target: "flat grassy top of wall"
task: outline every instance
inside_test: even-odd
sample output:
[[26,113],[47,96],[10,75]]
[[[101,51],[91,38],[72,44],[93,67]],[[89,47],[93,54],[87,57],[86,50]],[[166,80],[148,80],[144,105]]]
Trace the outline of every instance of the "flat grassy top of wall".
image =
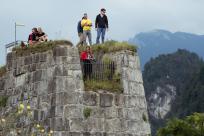
[[[100,52],[107,53],[114,52],[112,53],[123,50],[128,50],[133,52],[137,52],[137,47],[136,45],[132,45],[126,42],[119,42],[115,41],[111,40],[113,41],[108,41],[103,44],[100,44],[91,46],[92,51],[95,53]],[[86,46],[80,46],[79,48],[79,52],[83,52],[81,51],[85,50]]]
[[113,81],[106,80],[102,81],[92,80],[86,80],[88,81],[84,81],[85,91],[92,91],[105,90],[111,92],[117,93],[121,93],[123,92],[123,88],[120,82],[119,82],[112,80]]
[[29,55],[31,53],[36,53],[43,52],[53,49],[55,46],[60,45],[68,45],[73,46],[73,45],[70,41],[62,40],[58,40],[56,41],[51,41],[39,43],[36,44],[31,46],[27,46],[23,48],[20,46],[13,48],[12,52],[13,51],[16,51],[16,55],[18,56],[22,56]]

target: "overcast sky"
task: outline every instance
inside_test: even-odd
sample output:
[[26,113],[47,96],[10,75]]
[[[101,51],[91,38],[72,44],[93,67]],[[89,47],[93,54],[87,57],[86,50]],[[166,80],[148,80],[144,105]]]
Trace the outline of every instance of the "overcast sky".
[[[89,18],[93,21],[101,8],[106,8],[108,17],[109,18],[110,28],[106,38],[122,41],[127,40],[132,37],[137,33],[144,31],[149,31],[155,29],[165,29],[173,32],[177,31],[181,31],[199,34],[204,34],[204,19],[203,15],[204,11],[204,0],[85,0],[22,0],[0,0],[0,47],[2,48],[0,51],[0,65],[5,63],[5,52],[4,45],[14,41],[14,23],[16,22],[25,24],[25,27],[17,27],[17,40],[26,40],[33,27],[41,26],[48,35],[50,39],[66,39],[70,40],[74,43],[76,43],[78,39],[76,29],[77,23],[84,13],[88,13]],[[95,42],[96,33],[93,29],[93,41]]]

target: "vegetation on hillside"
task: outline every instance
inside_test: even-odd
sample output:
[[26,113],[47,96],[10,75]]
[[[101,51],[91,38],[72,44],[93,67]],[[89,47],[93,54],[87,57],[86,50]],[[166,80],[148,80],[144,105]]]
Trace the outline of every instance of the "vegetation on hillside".
[[43,52],[53,49],[55,46],[60,45],[68,45],[73,46],[73,45],[70,41],[62,40],[58,40],[54,41],[51,41],[39,43],[31,46],[27,46],[23,48],[20,46],[13,48],[13,51],[16,51],[16,55],[19,56],[29,55],[31,53],[36,53]]
[[160,128],[157,133],[157,136],[203,136],[204,134],[204,113],[194,113],[194,114],[183,119],[179,119],[175,118],[170,120],[164,128]]
[[184,50],[179,49],[177,52],[170,54],[165,55],[161,55],[156,58],[152,59],[145,65],[143,73],[144,84],[147,100],[150,96],[155,91],[158,86],[163,86],[167,84],[172,85],[176,87],[176,96],[175,100],[171,104],[171,110],[168,114],[164,119],[156,119],[150,115],[150,121],[152,125],[152,131],[154,136],[157,129],[162,126],[166,121],[168,119],[175,117],[184,117],[189,115],[195,112],[204,112],[204,86],[203,82],[204,74],[204,66],[203,68],[204,63],[197,54]]

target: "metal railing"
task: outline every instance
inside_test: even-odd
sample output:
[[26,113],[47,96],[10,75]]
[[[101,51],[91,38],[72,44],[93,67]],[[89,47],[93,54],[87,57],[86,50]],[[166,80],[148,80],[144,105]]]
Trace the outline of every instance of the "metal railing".
[[99,62],[87,60],[83,61],[81,61],[82,70],[83,74],[83,79],[86,80],[112,80],[114,79],[114,75],[116,70],[116,66],[115,62],[112,61],[108,62]]

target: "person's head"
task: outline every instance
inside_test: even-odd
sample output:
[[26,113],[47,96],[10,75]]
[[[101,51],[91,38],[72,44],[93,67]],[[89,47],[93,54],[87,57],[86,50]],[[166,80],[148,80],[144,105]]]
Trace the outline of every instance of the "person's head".
[[87,19],[88,17],[87,13],[84,13],[84,17],[82,18]]
[[37,30],[39,33],[43,33],[43,31],[41,27],[38,27]]
[[87,46],[86,48],[86,52],[91,52],[91,50],[90,46]]
[[101,9],[101,14],[104,15],[106,14],[106,9],[104,8]]
[[32,31],[32,33],[36,33],[35,34],[38,32],[37,28],[33,28]]

